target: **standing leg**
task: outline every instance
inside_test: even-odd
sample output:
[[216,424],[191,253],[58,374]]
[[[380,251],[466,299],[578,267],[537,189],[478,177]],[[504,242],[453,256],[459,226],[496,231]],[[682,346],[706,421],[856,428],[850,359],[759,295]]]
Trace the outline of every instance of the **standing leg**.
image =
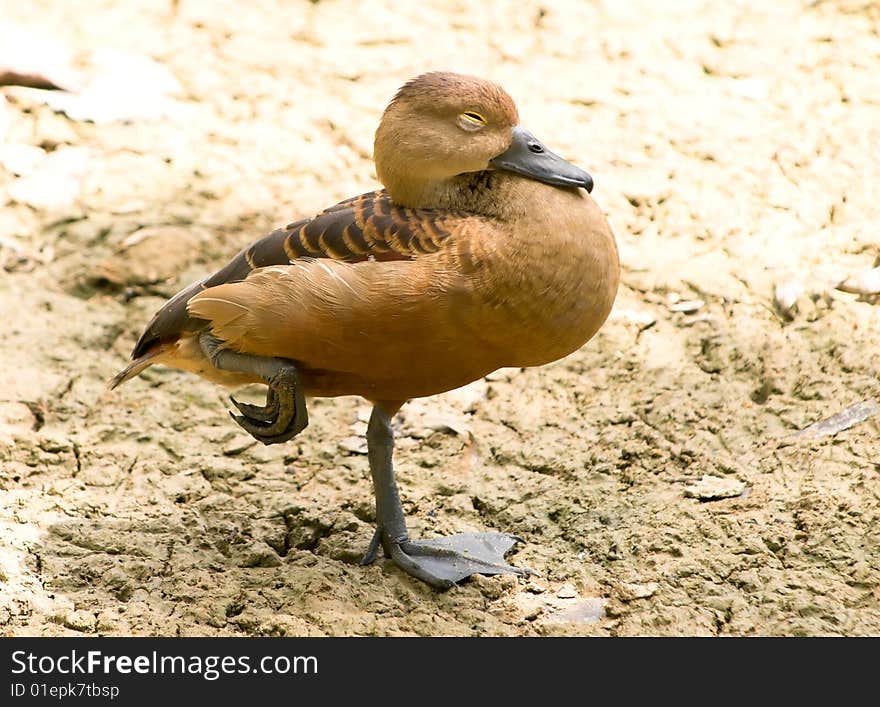
[[373,410],[367,429],[368,455],[376,502],[377,529],[363,560],[364,564],[374,561],[380,543],[387,557],[391,558],[401,569],[437,588],[445,589],[474,574],[529,574],[530,570],[513,567],[504,561],[504,556],[520,540],[514,536],[501,533],[470,533],[423,541],[410,541],[393,469],[393,435],[390,416],[378,403]]

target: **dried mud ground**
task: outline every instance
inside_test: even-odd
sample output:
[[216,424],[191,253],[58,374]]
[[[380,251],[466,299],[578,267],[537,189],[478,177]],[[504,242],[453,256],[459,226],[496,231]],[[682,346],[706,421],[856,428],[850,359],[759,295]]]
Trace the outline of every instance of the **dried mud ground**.
[[[104,47],[124,47],[156,58],[182,83],[175,111],[165,117],[95,124],[55,113],[20,87],[5,87],[5,145],[25,143],[54,154],[85,147],[72,206],[14,196],[21,177],[0,168],[0,323],[0,632],[10,635],[752,635],[880,634],[880,416],[830,436],[795,434],[861,401],[880,399],[880,306],[834,289],[844,277],[872,267],[880,254],[880,46],[878,5],[861,2],[538,2],[496,3],[268,2],[15,2],[0,0],[3,18],[50,35],[79,61]],[[240,246],[269,229],[373,187],[371,136],[386,101],[407,77],[438,67],[480,74],[502,83],[518,102],[523,122],[555,150],[588,168],[619,239],[624,277],[615,312],[598,336],[578,353],[540,370],[504,371],[450,396],[411,403],[398,420],[397,469],[411,528],[419,537],[479,528],[511,531],[526,540],[512,559],[541,573],[532,579],[479,578],[438,594],[382,560],[365,569],[356,563],[372,532],[372,495],[362,437],[367,406],[357,399],[315,400],[308,430],[286,446],[253,445],[228,418],[227,392],[186,374],[156,369],[111,394],[105,388],[154,310],[180,287],[221,265]],[[774,307],[773,288],[781,283],[800,296],[791,320]],[[706,476],[729,497],[706,501],[685,493]]]

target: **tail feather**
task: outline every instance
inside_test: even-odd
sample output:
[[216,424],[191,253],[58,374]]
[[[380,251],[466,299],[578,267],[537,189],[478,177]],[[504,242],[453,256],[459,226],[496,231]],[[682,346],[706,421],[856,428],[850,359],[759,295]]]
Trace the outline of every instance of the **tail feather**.
[[173,342],[157,342],[142,355],[133,360],[122,370],[114,376],[108,384],[108,389],[112,390],[123,383],[136,376],[155,363],[159,363],[158,358],[166,354],[173,345]]

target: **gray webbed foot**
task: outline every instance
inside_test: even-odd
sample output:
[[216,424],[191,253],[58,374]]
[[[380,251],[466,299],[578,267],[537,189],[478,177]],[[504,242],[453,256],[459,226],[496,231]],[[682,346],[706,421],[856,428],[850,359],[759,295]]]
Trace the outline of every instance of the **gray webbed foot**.
[[505,563],[504,556],[521,540],[514,536],[502,533],[468,533],[428,540],[413,541],[409,539],[392,463],[393,439],[390,416],[383,407],[376,404],[367,427],[368,455],[376,499],[377,528],[361,564],[369,564],[377,557],[379,547],[404,571],[438,589],[446,589],[475,574],[493,575],[500,574],[526,575],[534,572]]
[[308,425],[308,416],[305,399],[294,362],[283,358],[261,356],[239,352],[226,348],[223,342],[207,330],[200,334],[199,342],[204,354],[217,369],[249,374],[265,381],[268,387],[265,406],[258,406],[231,399],[241,415],[230,414],[237,423],[257,440],[268,445],[287,441],[300,432]]
[[269,388],[267,391],[266,405],[262,406],[250,404],[238,401],[234,396],[230,396],[230,400],[241,413],[248,419],[268,423],[276,419],[278,415],[278,404],[277,397],[273,389]]
[[[390,553],[391,559],[404,571],[436,588],[447,589],[475,574],[489,575],[508,574],[523,576],[534,573],[531,569],[514,567],[506,562],[504,558],[521,539],[505,533],[490,532],[486,533],[469,533],[418,541],[405,540],[396,542],[386,540],[386,553]],[[375,535],[362,562],[367,564],[375,558],[380,542]]]
[[242,415],[230,414],[241,427],[259,441],[268,445],[287,441],[303,430],[308,425],[308,415],[305,401],[295,368],[291,365],[283,367],[269,378],[266,403],[263,407],[236,401],[233,397],[232,402]]

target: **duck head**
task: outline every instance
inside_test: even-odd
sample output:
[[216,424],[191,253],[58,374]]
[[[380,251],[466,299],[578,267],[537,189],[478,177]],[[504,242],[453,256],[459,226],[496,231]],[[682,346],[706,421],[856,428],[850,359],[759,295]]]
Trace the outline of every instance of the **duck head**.
[[401,87],[385,111],[375,136],[374,157],[378,177],[396,202],[408,206],[433,206],[430,194],[442,190],[442,185],[465,174],[495,169],[513,172],[554,186],[592,188],[593,182],[589,174],[550,151],[531,133],[519,125],[518,112],[512,99],[501,87],[479,78],[446,72],[432,72],[416,77]]

